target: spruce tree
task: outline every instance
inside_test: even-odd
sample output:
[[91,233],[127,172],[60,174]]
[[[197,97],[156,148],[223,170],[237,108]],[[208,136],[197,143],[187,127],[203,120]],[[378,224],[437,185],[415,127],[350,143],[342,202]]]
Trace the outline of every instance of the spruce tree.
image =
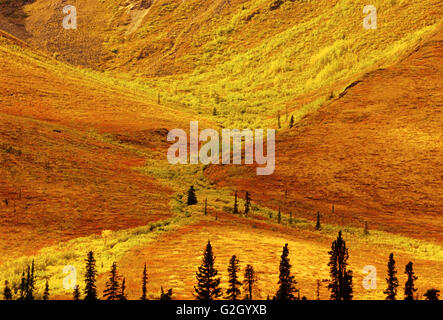
[[288,244],[285,244],[281,257],[280,265],[279,270],[280,271],[279,276],[279,282],[278,280],[279,287],[275,296],[276,300],[296,300],[294,293],[298,291],[295,287],[296,283],[295,279],[293,275],[291,275],[291,266],[289,258],[289,253]]
[[9,287],[9,283],[6,279],[5,282],[5,286],[3,292],[4,301],[5,300],[12,300],[12,292],[10,288]]
[[408,278],[405,284],[404,295],[404,300],[410,300],[408,301],[414,300],[414,294],[417,290],[414,283],[417,279],[413,271],[413,264],[414,263],[410,262],[406,265],[405,270],[405,274],[406,274]]
[[81,296],[80,298],[80,292],[78,284],[77,286],[76,284],[73,292],[73,299],[76,300],[80,300]]
[[237,300],[241,293],[239,288],[243,284],[239,281],[238,277],[238,273],[240,269],[239,265],[239,261],[237,257],[234,254],[230,259],[228,268],[229,282],[229,287],[226,292],[226,298],[229,300]]
[[364,235],[369,235],[370,233],[369,232],[368,223],[369,222],[365,221],[364,230]]
[[19,287],[19,296],[18,300],[24,300],[26,296],[27,288],[26,280],[24,270],[22,273],[21,281]]
[[289,128],[292,128],[294,125],[294,117],[295,116],[291,115],[289,126]]
[[318,210],[317,215],[317,220],[315,229],[318,230],[322,229],[321,228],[320,216],[320,212]]
[[84,299],[89,301],[94,300],[98,300],[97,298],[96,279],[97,274],[96,265],[96,261],[95,259],[92,251],[89,251],[87,257],[86,262],[85,273],[84,278],[85,276],[85,284],[84,295],[85,293]]
[[237,191],[235,191],[234,202],[233,212],[234,214],[238,214],[238,204],[237,195]]
[[194,187],[192,184],[188,191],[187,196],[187,205],[193,205],[197,204],[197,200]]
[[203,255],[202,264],[198,267],[198,271],[196,273],[197,285],[194,287],[197,300],[214,300],[222,295],[221,287],[219,287],[220,283],[220,278],[217,278],[218,272],[215,268],[214,265],[215,258],[213,254],[212,247],[209,240]]
[[147,280],[148,282],[147,271],[146,264],[145,262],[142,278],[142,293],[141,300],[147,300]]
[[330,273],[331,279],[328,288],[331,292],[330,300],[351,300],[353,296],[352,279],[352,270],[347,270],[348,250],[346,244],[342,237],[342,233],[340,230],[337,240],[334,240],[331,247],[331,251],[328,252],[330,256],[330,260],[328,264],[330,268]]
[[257,281],[257,277],[254,270],[252,265],[248,264],[245,269],[244,279],[243,284],[247,293],[245,297],[246,300],[253,300],[253,291],[255,284]]
[[117,266],[115,262],[114,262],[111,267],[110,273],[109,275],[109,279],[106,283],[106,286],[104,292],[104,297],[108,300],[117,300],[119,295],[120,287],[119,278],[117,270]]
[[277,218],[279,225],[281,222],[281,210],[279,206]]
[[45,287],[43,295],[43,300],[49,300],[49,295],[50,297],[49,290],[49,285],[48,280],[46,280]]
[[32,262],[31,266],[28,266],[27,273],[26,281],[25,300],[34,300],[35,282],[35,273],[34,275],[35,269],[34,260],[32,260]]
[[247,216],[250,210],[251,200],[249,192],[246,191],[245,198],[245,209],[244,213],[246,217]]
[[120,291],[118,298],[120,300],[127,300],[126,293],[125,294],[126,287],[125,282],[125,278],[123,278]]
[[384,292],[387,296],[386,295],[386,300],[396,300],[397,290],[399,283],[397,276],[397,271],[395,267],[395,261],[393,257],[393,253],[392,252],[389,256],[389,260],[387,266],[387,272],[388,276],[386,279],[387,283],[387,287],[385,291]]
[[160,300],[162,300],[167,301],[172,300],[172,289],[168,289],[167,293],[166,291],[165,293],[162,286],[161,288],[161,293]]
[[439,295],[440,291],[436,289],[428,289],[424,295],[425,296],[425,300],[432,301],[438,301],[439,299]]

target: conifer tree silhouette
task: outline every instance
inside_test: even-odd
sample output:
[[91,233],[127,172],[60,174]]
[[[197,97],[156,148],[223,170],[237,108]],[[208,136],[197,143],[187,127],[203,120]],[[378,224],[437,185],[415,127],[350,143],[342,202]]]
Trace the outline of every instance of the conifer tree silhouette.
[[245,269],[244,279],[243,284],[247,293],[246,294],[245,299],[248,300],[253,300],[253,291],[255,284],[257,281],[257,277],[252,265],[248,264]]
[[97,296],[96,281],[97,272],[96,267],[96,259],[95,261],[94,255],[92,251],[89,251],[87,257],[86,261],[85,274],[84,276],[85,278],[84,300],[92,301],[93,300],[98,300]]
[[245,209],[244,213],[246,217],[247,216],[250,210],[251,200],[249,192],[246,191],[245,198]]
[[388,276],[386,279],[387,283],[387,287],[384,291],[384,292],[387,296],[386,295],[386,300],[396,300],[397,290],[399,283],[397,276],[397,271],[395,267],[395,261],[393,255],[394,254],[390,252],[389,259],[387,266],[387,272]]
[[49,290],[49,285],[48,280],[46,280],[45,287],[43,295],[43,300],[49,300],[49,295],[50,297]]
[[25,289],[25,300],[34,300],[35,282],[35,276],[34,271],[35,273],[35,267],[34,260],[32,260],[32,262],[31,266],[28,266],[27,273]]
[[165,293],[162,286],[161,288],[161,293],[160,300],[172,300],[172,289],[168,289],[167,293],[166,291]]
[[438,301],[439,299],[439,295],[440,291],[436,289],[428,289],[424,295],[425,296],[425,300],[434,301]]
[[352,279],[352,270],[347,270],[348,250],[346,244],[342,237],[342,233],[340,230],[337,240],[334,240],[331,247],[331,251],[328,252],[330,256],[330,260],[328,264],[330,268],[330,273],[331,279],[328,288],[331,292],[330,300],[351,300],[353,296]]
[[193,205],[197,204],[197,200],[194,187],[192,184],[188,191],[187,196],[187,205]]
[[80,300],[81,296],[80,298],[80,294],[79,285],[75,285],[73,293],[73,299],[76,300]]
[[281,222],[281,210],[279,206],[277,218],[279,225]]
[[370,234],[369,230],[368,223],[369,222],[365,221],[364,228],[364,235],[366,235],[366,236]]
[[317,220],[315,229],[318,230],[322,229],[321,228],[320,216],[320,212],[318,210],[317,215]]
[[27,288],[26,280],[24,270],[22,273],[21,281],[19,287],[19,296],[18,300],[24,300],[26,296]]
[[111,268],[109,276],[109,280],[106,282],[106,286],[104,292],[104,297],[108,300],[117,300],[119,297],[120,287],[119,278],[117,270],[117,266],[115,262],[114,262],[111,267]]
[[222,295],[222,291],[220,287],[220,278],[217,277],[218,273],[214,266],[215,259],[210,241],[208,241],[204,252],[201,266],[198,267],[198,271],[196,273],[197,285],[194,287],[197,300],[214,300]]
[[238,214],[238,204],[237,195],[237,191],[235,191],[234,202],[233,212],[234,214]]
[[230,260],[229,262],[228,271],[229,278],[228,283],[229,281],[229,287],[226,292],[226,298],[229,300],[238,300],[239,297],[241,293],[240,288],[240,286],[243,284],[239,281],[238,276],[238,272],[240,271],[239,262],[238,258],[234,255],[233,255]]
[[289,128],[292,128],[294,125],[294,117],[295,116],[291,115],[289,126]]
[[281,257],[280,265],[279,270],[280,271],[279,276],[279,282],[278,280],[279,287],[276,294],[275,299],[278,300],[296,300],[294,293],[298,291],[295,287],[296,283],[295,279],[293,275],[291,275],[291,266],[289,258],[289,253],[288,244],[285,244]]
[[5,282],[5,286],[3,292],[4,301],[5,300],[12,300],[12,292],[10,288],[9,287],[9,283],[6,279]]
[[142,281],[142,293],[141,300],[147,300],[147,280],[148,282],[147,272],[146,263],[145,263],[143,272]]
[[417,288],[415,288],[415,282],[418,278],[415,275],[413,271],[413,264],[414,263],[410,262],[406,265],[405,269],[405,273],[408,277],[406,283],[405,282],[404,296],[404,300],[408,300],[409,301],[414,300],[414,294],[417,290]]
[[125,291],[126,289],[125,278],[123,278],[121,286],[120,291],[118,298],[120,300],[127,300],[127,299]]

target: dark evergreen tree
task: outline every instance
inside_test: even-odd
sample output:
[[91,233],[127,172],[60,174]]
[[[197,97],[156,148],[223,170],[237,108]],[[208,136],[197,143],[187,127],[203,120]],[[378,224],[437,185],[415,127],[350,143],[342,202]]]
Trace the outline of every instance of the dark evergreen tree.
[[410,262],[406,265],[405,270],[405,274],[406,274],[408,278],[405,284],[404,295],[405,296],[404,300],[414,300],[414,294],[417,290],[415,287],[415,282],[417,279],[413,271],[413,264],[414,263]]
[[425,296],[425,300],[434,301],[438,301],[439,299],[439,295],[440,291],[436,289],[428,289],[424,295]]
[[120,300],[127,300],[127,299],[125,291],[126,289],[125,278],[123,278],[121,286],[120,291],[118,298]]
[[80,292],[79,287],[80,286],[76,285],[73,292],[73,299],[76,300],[80,300],[81,296],[80,298]]
[[293,214],[294,213],[290,212],[289,224],[292,224],[293,222]]
[[10,288],[9,287],[9,283],[6,279],[5,284],[5,286],[3,292],[4,301],[5,300],[12,300],[12,292]]
[[279,282],[278,280],[279,287],[276,294],[275,299],[278,300],[296,300],[294,293],[298,291],[295,287],[296,283],[295,279],[293,275],[291,275],[291,266],[289,258],[289,253],[288,244],[285,244],[281,257],[280,265],[279,270],[280,271],[279,276]]
[[49,290],[49,285],[48,280],[46,280],[45,287],[43,295],[43,300],[49,300],[49,295],[50,297]]
[[26,281],[25,300],[34,300],[35,282],[35,266],[34,261],[33,259],[31,266],[28,266],[27,273]]
[[220,283],[220,278],[217,278],[218,272],[214,267],[215,257],[213,254],[212,247],[209,240],[203,255],[202,263],[199,267],[196,273],[197,285],[194,287],[195,291],[195,295],[198,300],[214,300],[222,295],[221,287],[219,287]]
[[187,205],[193,205],[197,204],[197,200],[195,192],[194,186],[191,185],[191,186],[188,191],[187,196]]
[[244,212],[245,216],[247,216],[250,210],[251,202],[251,200],[249,192],[246,191],[245,198],[245,208]]
[[239,265],[239,261],[237,257],[234,255],[230,258],[228,270],[229,280],[229,287],[226,292],[226,298],[229,300],[238,300],[239,297],[241,293],[240,290],[240,286],[243,284],[239,281],[238,277],[238,273],[240,269]]
[[21,281],[19,287],[19,296],[18,300],[24,300],[26,296],[27,288],[26,280],[24,270],[22,273]]
[[279,207],[278,212],[277,218],[279,225],[281,222],[281,211]]
[[86,262],[85,273],[84,278],[85,276],[85,284],[84,295],[85,293],[84,299],[89,301],[94,300],[98,300],[97,296],[96,281],[97,272],[96,267],[96,261],[95,259],[92,251],[89,251],[87,257]]
[[289,126],[289,128],[292,128],[294,125],[294,117],[295,116],[291,115]]
[[217,110],[215,106],[213,109],[213,113],[212,114],[213,116],[217,116]]
[[141,300],[147,300],[147,283],[148,279],[147,274],[147,270],[146,263],[145,263],[143,272],[142,281],[142,293]]
[[369,223],[365,222],[364,229],[364,235],[369,235],[370,234],[369,231],[368,224]]
[[385,291],[384,292],[387,296],[386,295],[386,300],[396,300],[397,290],[399,283],[397,276],[397,271],[395,267],[395,261],[393,257],[393,253],[392,252],[389,256],[389,260],[387,266],[387,272],[388,276],[386,279],[387,283],[387,287]]
[[348,250],[346,244],[342,237],[342,233],[340,230],[337,240],[334,240],[331,247],[331,251],[329,251],[330,259],[328,265],[330,268],[330,273],[331,279],[328,288],[331,292],[331,300],[351,300],[353,296],[352,279],[352,270],[347,270]]
[[238,204],[237,195],[237,191],[235,191],[234,202],[233,212],[234,214],[238,214]]
[[318,210],[317,215],[317,220],[315,228],[316,230],[320,230],[321,228],[320,216],[320,212]]
[[104,297],[108,300],[117,300],[119,295],[120,290],[119,275],[118,277],[117,266],[115,262],[114,262],[111,267],[110,273],[109,276],[109,280],[106,282],[106,286],[104,292]]
[[252,265],[248,264],[245,269],[244,279],[243,284],[247,293],[245,297],[246,300],[253,300],[253,291],[255,284],[257,281],[257,277],[254,270]]
[[161,293],[160,300],[172,300],[172,289],[168,289],[167,293],[166,291],[165,293],[162,286],[161,288]]

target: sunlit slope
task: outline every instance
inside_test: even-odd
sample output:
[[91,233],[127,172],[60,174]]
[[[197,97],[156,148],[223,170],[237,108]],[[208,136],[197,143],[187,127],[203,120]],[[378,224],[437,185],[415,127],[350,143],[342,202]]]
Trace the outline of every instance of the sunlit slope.
[[360,72],[372,69],[374,65],[390,63],[431,32],[442,17],[443,5],[439,0],[416,1],[372,1],[378,12],[376,30],[364,30],[362,23],[364,15],[362,11],[367,2],[360,0],[283,1],[279,7],[274,0],[233,1],[176,1],[170,0],[138,1],[106,1],[96,2],[78,0],[71,3],[76,6],[78,14],[78,30],[64,30],[62,26],[64,4],[54,1],[35,1],[17,8],[14,21],[20,20],[28,34],[27,41],[68,62],[97,68],[128,72],[139,77],[161,77],[149,83],[165,94],[168,104],[186,106],[210,116],[214,106],[219,110],[216,119],[224,126],[276,126],[276,112],[289,112],[298,118],[322,104],[326,97],[343,89]]
[[115,230],[144,225],[148,222],[168,218],[171,214],[168,197],[173,190],[159,185],[156,180],[133,169],[145,165],[145,156],[125,144],[130,143],[137,145],[139,151],[149,152],[151,157],[164,156],[167,145],[166,136],[168,129],[189,123],[187,116],[177,111],[172,119],[170,109],[149,102],[149,98],[139,91],[135,94],[133,88],[115,84],[103,75],[79,70],[57,62],[31,50],[19,40],[1,31],[0,36],[0,227],[1,239],[0,243],[1,263],[8,258],[34,253],[41,247],[81,236],[100,233],[105,229]]
[[[254,168],[213,166],[206,171],[209,177],[221,186],[235,184],[239,190],[249,190],[256,200],[275,208],[282,207],[287,214],[290,210],[314,220],[317,209],[321,211],[325,220],[333,223],[362,226],[366,220],[370,223],[368,227],[441,242],[443,223],[443,152],[443,89],[442,85],[443,71],[443,32],[440,31],[428,41],[421,44],[409,56],[393,66],[366,74],[356,83],[316,112],[302,120],[291,130],[286,129],[278,136],[276,144],[276,172],[270,176],[256,176]],[[288,201],[284,201],[284,191],[288,188]]]

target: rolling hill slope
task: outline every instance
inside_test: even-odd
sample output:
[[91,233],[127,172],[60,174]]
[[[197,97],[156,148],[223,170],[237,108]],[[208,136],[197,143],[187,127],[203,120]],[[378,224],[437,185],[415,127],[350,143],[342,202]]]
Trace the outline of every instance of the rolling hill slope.
[[[314,212],[321,210],[329,221],[360,226],[366,221],[378,229],[441,242],[443,223],[441,214],[443,210],[443,138],[443,89],[442,85],[443,71],[443,33],[441,28],[432,38],[422,43],[400,62],[386,68],[367,73],[337,97],[330,101],[313,114],[307,116],[292,129],[282,131],[276,142],[276,173],[270,176],[254,176],[252,168],[234,167],[226,169],[216,166],[207,169],[208,177],[222,185],[236,185],[238,189],[251,191],[259,201],[273,207],[284,206],[283,195],[288,188],[289,210],[294,210],[305,217],[315,218]],[[330,211],[334,203],[335,213]]]
[[[0,190],[1,208],[0,231],[2,238],[0,249],[3,259],[34,253],[44,246],[81,236],[99,233],[107,229],[123,229],[141,225],[171,216],[168,196],[173,190],[158,185],[155,180],[133,169],[144,165],[146,159],[140,152],[144,150],[152,154],[163,153],[167,146],[166,137],[168,129],[189,123],[188,115],[175,110],[176,118],[169,117],[170,109],[150,102],[150,98],[141,92],[135,93],[133,89],[115,85],[100,74],[85,74],[80,70],[60,63],[34,51],[12,36],[5,33],[0,33],[0,154]],[[138,151],[125,146],[128,142],[138,146]]]

